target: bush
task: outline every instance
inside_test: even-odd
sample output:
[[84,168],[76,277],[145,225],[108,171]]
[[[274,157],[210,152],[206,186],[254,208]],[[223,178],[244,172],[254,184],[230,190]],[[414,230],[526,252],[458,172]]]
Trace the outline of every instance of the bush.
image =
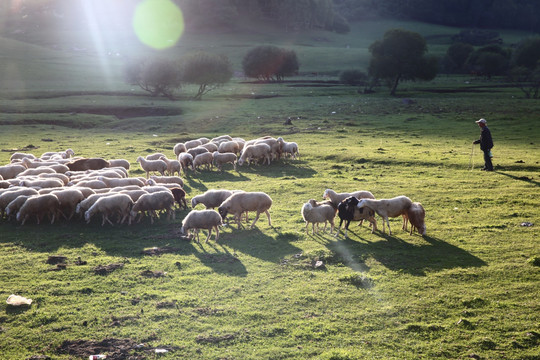
[[340,82],[348,85],[355,86],[362,86],[367,84],[368,77],[365,73],[358,70],[346,70],[342,72],[341,73],[339,77]]
[[184,83],[196,84],[200,86],[194,98],[198,100],[204,95],[216,87],[224,84],[231,79],[233,72],[231,64],[226,55],[219,55],[203,52],[196,52],[198,53],[188,54],[181,59],[181,70],[182,74],[181,78]]
[[137,85],[143,90],[148,92],[153,96],[157,96],[161,95],[173,99],[174,92],[181,87],[181,72],[177,63],[168,60],[160,59],[135,61],[128,64],[126,68],[126,81],[130,84]]
[[298,73],[299,65],[296,54],[295,52],[273,46],[259,46],[249,51],[244,57],[242,61],[242,65],[244,73],[247,77],[255,78],[267,81],[271,81],[275,80],[280,81],[286,76],[291,76]]

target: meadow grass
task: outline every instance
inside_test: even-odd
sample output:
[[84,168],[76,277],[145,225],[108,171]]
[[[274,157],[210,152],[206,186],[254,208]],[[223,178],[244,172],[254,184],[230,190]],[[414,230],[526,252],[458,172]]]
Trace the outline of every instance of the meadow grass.
[[[117,339],[129,339],[143,347],[131,349],[134,357],[154,359],[156,347],[170,350],[159,358],[228,359],[443,359],[469,358],[494,359],[539,359],[539,326],[538,163],[540,131],[536,125],[540,104],[497,82],[465,77],[439,77],[432,83],[405,83],[398,88],[399,97],[388,97],[384,87],[369,95],[359,95],[355,88],[344,86],[318,87],[311,84],[255,84],[236,79],[198,101],[189,101],[189,88],[183,90],[178,101],[147,97],[113,78],[111,87],[99,87],[100,71],[87,69],[88,86],[47,72],[35,88],[20,87],[11,92],[1,87],[0,163],[5,165],[14,149],[25,149],[38,155],[46,151],[74,149],[77,155],[128,159],[132,162],[131,176],[144,176],[134,159],[156,151],[172,155],[174,143],[202,136],[211,137],[227,133],[249,139],[264,135],[282,136],[299,144],[301,159],[275,161],[269,166],[247,166],[235,171],[228,166],[225,172],[209,171],[184,175],[188,198],[215,187],[267,192],[273,199],[271,227],[263,215],[253,230],[223,227],[219,242],[198,243],[181,240],[179,226],[187,211],[177,211],[175,220],[146,221],[130,226],[102,226],[76,221],[23,226],[4,220],[0,225],[0,299],[15,293],[35,300],[30,307],[15,308],[0,304],[0,350],[4,359],[21,359],[43,354],[59,360],[88,357],[62,351],[63,341]],[[299,209],[310,198],[320,199],[328,187],[340,192],[366,189],[382,199],[405,194],[426,208],[427,236],[402,232],[400,218],[391,219],[392,236],[351,224],[348,238],[327,233],[307,234]],[[481,172],[482,154],[470,144],[480,135],[475,120],[486,117],[495,141],[494,173]],[[67,256],[67,268],[61,271],[46,262],[50,255]],[[123,264],[105,276],[94,272],[97,265]],[[54,67],[57,53],[43,50],[43,66]],[[74,74],[90,59],[76,60],[66,68]],[[147,116],[118,118],[127,109],[136,109]],[[308,70],[334,71],[342,67],[323,63]],[[147,255],[154,248],[172,248],[170,253]],[[143,112],[149,108],[174,114],[158,116]],[[384,29],[373,26],[370,30],[378,37]],[[312,265],[317,259],[325,264],[321,270]],[[25,77],[19,77],[19,84],[32,83]],[[293,125],[282,124],[290,117]]]

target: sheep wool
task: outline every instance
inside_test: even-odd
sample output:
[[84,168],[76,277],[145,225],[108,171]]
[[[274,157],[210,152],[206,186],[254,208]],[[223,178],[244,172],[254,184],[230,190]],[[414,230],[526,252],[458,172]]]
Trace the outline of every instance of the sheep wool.
[[217,242],[219,237],[219,228],[222,224],[222,219],[220,215],[217,211],[213,210],[191,210],[182,222],[182,226],[180,232],[187,235],[189,238],[190,234],[190,230],[194,230],[194,234],[196,237],[198,243],[199,241],[199,237],[198,233],[200,229],[204,229],[208,230],[208,235],[205,242],[209,242],[207,241],[211,238],[212,229],[215,229],[216,233],[215,241]]

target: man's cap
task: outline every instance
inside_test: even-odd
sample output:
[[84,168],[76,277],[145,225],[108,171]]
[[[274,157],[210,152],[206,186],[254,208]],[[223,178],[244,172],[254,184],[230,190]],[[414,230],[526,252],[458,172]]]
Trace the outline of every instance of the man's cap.
[[483,118],[480,119],[475,122],[478,123],[486,124],[488,122]]

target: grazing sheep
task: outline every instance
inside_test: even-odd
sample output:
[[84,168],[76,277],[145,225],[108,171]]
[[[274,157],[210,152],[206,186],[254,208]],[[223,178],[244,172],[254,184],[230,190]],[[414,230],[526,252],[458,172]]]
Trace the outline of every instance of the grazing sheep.
[[201,145],[204,144],[199,140],[192,140],[185,142],[184,145],[186,149],[186,151]]
[[19,182],[19,186],[36,188],[39,189],[48,188],[59,187],[63,187],[64,185],[63,181],[62,180],[53,178],[49,179],[41,178],[43,179],[27,180],[23,180]]
[[253,228],[261,213],[265,213],[268,219],[269,226],[271,226],[271,220],[269,210],[272,204],[272,200],[269,195],[263,192],[238,192],[233,194],[224,201],[218,209],[219,213],[224,220],[229,213],[233,214],[240,230],[241,224],[241,215],[246,212],[252,211],[256,211],[256,216],[250,228]]
[[186,152],[187,150],[184,143],[178,143],[174,145],[173,151],[174,153],[177,157],[182,153]]
[[60,202],[60,206],[59,210],[66,220],[70,220],[74,216],[77,205],[83,200],[84,200],[84,196],[82,192],[78,190],[73,188],[68,188],[70,189],[55,190],[50,193],[53,194],[57,197]]
[[127,194],[115,193],[108,196],[101,197],[85,212],[84,217],[87,223],[89,223],[92,217],[96,214],[102,214],[102,226],[104,226],[106,220],[109,224],[113,225],[109,217],[112,215],[117,215],[118,217],[117,223],[122,223],[126,220],[128,220],[128,224],[131,224],[130,211],[134,205],[133,201]]
[[219,144],[218,151],[221,153],[231,153],[238,154],[240,150],[240,147],[238,143],[234,141],[227,141]]
[[4,189],[8,188],[12,185],[9,181],[5,180],[0,180],[0,189]]
[[157,160],[161,158],[162,157],[166,157],[166,155],[162,153],[153,153],[155,154],[150,154],[145,157],[146,160]]
[[5,208],[5,213],[8,219],[15,218],[17,213],[20,209],[24,203],[30,196],[31,195],[19,195],[8,204]]
[[317,233],[318,231],[318,224],[324,222],[324,233],[326,230],[327,222],[329,222],[331,226],[330,232],[333,233],[334,229],[334,219],[336,215],[337,209],[331,201],[316,202],[314,199],[310,199],[308,202],[303,205],[301,212],[304,220],[306,224],[306,235],[308,232],[308,226],[311,222],[312,226],[312,234],[315,234],[315,224],[317,224]]
[[201,137],[197,139],[196,140],[200,141],[202,145],[204,145],[210,142],[210,139],[209,139],[205,137]]
[[17,175],[17,177],[34,176],[47,173],[49,174],[54,173],[56,173],[56,171],[49,167],[40,167],[36,168],[29,168],[22,172]]
[[260,144],[250,145],[245,147],[237,163],[241,167],[246,161],[249,165],[253,160],[263,159],[263,165],[267,161],[269,166],[271,159],[271,147],[267,144],[262,143]]
[[124,159],[110,159],[109,162],[109,167],[121,167],[127,170],[131,169],[130,168],[130,163],[128,160]]
[[229,197],[233,194],[240,191],[234,190],[226,190],[222,189],[218,190],[211,190],[205,191],[205,193],[195,196],[191,200],[191,205],[193,209],[198,204],[202,204],[208,209],[212,209],[218,207]]
[[19,196],[30,196],[39,194],[37,190],[30,188],[19,187],[10,188],[4,190],[0,195],[0,217],[4,216],[5,209],[9,203],[15,199]]
[[60,180],[65,184],[63,185],[67,185],[69,181],[69,177],[64,174],[58,173],[43,173],[38,175],[38,178],[55,178]]
[[209,232],[205,242],[208,242],[212,232],[212,229],[215,229],[216,233],[215,241],[217,242],[219,237],[219,228],[222,224],[222,219],[220,215],[217,211],[213,210],[191,210],[182,222],[182,226],[180,232],[187,235],[189,237],[194,235],[190,235],[190,230],[194,230],[194,234],[196,237],[198,243],[199,241],[199,233],[198,235],[200,229],[205,229]]
[[340,219],[340,223],[338,229],[335,235],[337,237],[339,234],[343,223],[345,220],[345,237],[349,236],[348,235],[348,228],[351,221],[363,221],[363,219],[367,219],[370,223],[372,227],[372,233],[377,229],[376,220],[374,217],[374,212],[370,210],[357,207],[359,200],[355,196],[350,196],[339,203],[338,207],[338,215]]
[[255,145],[264,143],[265,144],[269,145],[271,149],[272,159],[277,159],[279,160],[281,156],[281,144],[275,139],[271,137],[270,137],[265,138],[256,140]]
[[139,212],[147,212],[150,216],[152,225],[154,221],[153,219],[158,217],[155,211],[165,210],[168,216],[168,220],[175,218],[175,213],[173,208],[175,200],[173,194],[169,191],[160,191],[158,192],[146,194],[142,196],[136,201],[131,210],[131,219],[135,220]]
[[331,189],[326,189],[323,194],[323,199],[329,199],[337,207],[342,201],[350,196],[354,196],[358,199],[367,198],[372,199],[376,199],[371,192],[362,190],[350,193],[337,193]]
[[177,160],[171,160],[169,159],[165,156],[161,156],[159,159],[164,161],[167,165],[167,171],[170,176],[174,176],[176,172],[180,177],[181,168],[181,163]]
[[172,193],[176,203],[178,204],[178,209],[182,208],[186,209],[188,208],[186,200],[186,194],[185,190],[180,187],[176,187],[170,188],[171,193]]
[[210,170],[213,165],[213,154],[208,152],[197,155],[197,156],[194,157],[193,163],[193,167],[194,171],[197,171],[201,166],[205,166],[206,170]]
[[178,185],[181,187],[185,186],[184,185],[184,181],[178,176],[155,176],[154,175],[150,176],[151,181],[152,179],[155,183],[160,184],[173,184]]
[[146,177],[148,180],[150,172],[157,172],[164,176],[167,169],[167,164],[162,160],[147,160],[145,159],[141,156],[139,156],[136,161],[139,162],[141,166],[146,173]]
[[231,136],[227,135],[220,135],[222,136],[215,137],[210,140],[211,142],[216,143],[220,143],[224,141],[231,141],[233,140]]
[[24,158],[28,158],[32,160],[34,160],[38,158],[34,155],[30,153],[29,153],[16,152],[12,154],[10,158],[10,162],[12,163],[20,161]]
[[113,195],[113,193],[108,192],[106,193],[96,193],[89,196],[83,200],[76,206],[75,213],[80,215],[83,216],[90,207],[94,205],[96,201],[100,198]]
[[110,167],[109,162],[101,158],[84,158],[78,159],[73,161],[66,164],[70,171],[96,170],[105,168]]
[[201,146],[197,146],[199,147],[192,148],[187,151],[187,153],[191,154],[193,157],[194,158],[198,155],[205,153],[207,153],[210,151],[206,148]]
[[239,150],[242,151],[245,145],[246,141],[245,139],[239,137],[235,137],[231,139],[233,140],[231,141],[235,141],[239,146]]
[[110,188],[116,187],[131,186],[136,186],[141,187],[145,186],[145,182],[140,179],[136,178],[111,178],[100,176],[96,179],[103,182]]
[[412,201],[408,197],[404,196],[399,196],[391,199],[383,199],[379,200],[369,199],[361,199],[357,205],[358,208],[367,207],[375,212],[383,218],[383,234],[385,231],[385,221],[388,226],[389,230],[389,234],[391,235],[391,231],[389,222],[388,217],[396,217],[402,215],[404,218],[404,224],[407,214],[407,210],[411,207]]
[[8,164],[10,165],[0,166],[0,176],[5,180],[11,179],[15,178],[18,174],[28,169],[24,166],[19,164]]
[[[426,235],[425,215],[425,211],[421,203],[417,202],[413,202],[407,211],[406,219],[411,223],[410,235],[411,236],[415,228],[421,235]],[[405,221],[404,230],[407,230],[407,225]]]
[[208,151],[213,153],[213,152],[218,150],[218,145],[212,142],[209,142],[202,145],[200,146],[206,148]]
[[75,185],[81,187],[86,187],[90,188],[94,190],[104,189],[108,189],[108,186],[102,181],[95,179],[93,180],[87,180],[79,181],[75,183],[71,182],[68,183],[68,186],[73,186]]
[[221,153],[217,151],[213,151],[213,164],[217,167],[219,171],[222,171],[222,167],[224,164],[229,163],[233,165],[234,170],[236,170],[237,155],[233,153]]
[[42,195],[35,195],[31,196],[26,200],[17,213],[16,219],[23,225],[30,217],[35,216],[38,225],[46,214],[48,216],[52,224],[60,214],[60,200],[53,194],[44,194]]
[[142,195],[148,194],[148,192],[142,189],[134,190],[130,189],[126,189],[122,190],[114,191],[111,188],[111,193],[116,192],[128,195],[135,203]]
[[293,142],[288,142],[284,141],[282,137],[280,137],[276,140],[280,143],[281,149],[281,153],[284,154],[288,154],[290,155],[292,159],[297,159],[297,155],[298,157],[300,156],[297,143]]
[[178,159],[181,165],[182,169],[183,172],[186,173],[186,170],[189,168],[193,169],[193,157],[191,154],[187,153],[183,152],[185,153],[181,153],[178,157]]

